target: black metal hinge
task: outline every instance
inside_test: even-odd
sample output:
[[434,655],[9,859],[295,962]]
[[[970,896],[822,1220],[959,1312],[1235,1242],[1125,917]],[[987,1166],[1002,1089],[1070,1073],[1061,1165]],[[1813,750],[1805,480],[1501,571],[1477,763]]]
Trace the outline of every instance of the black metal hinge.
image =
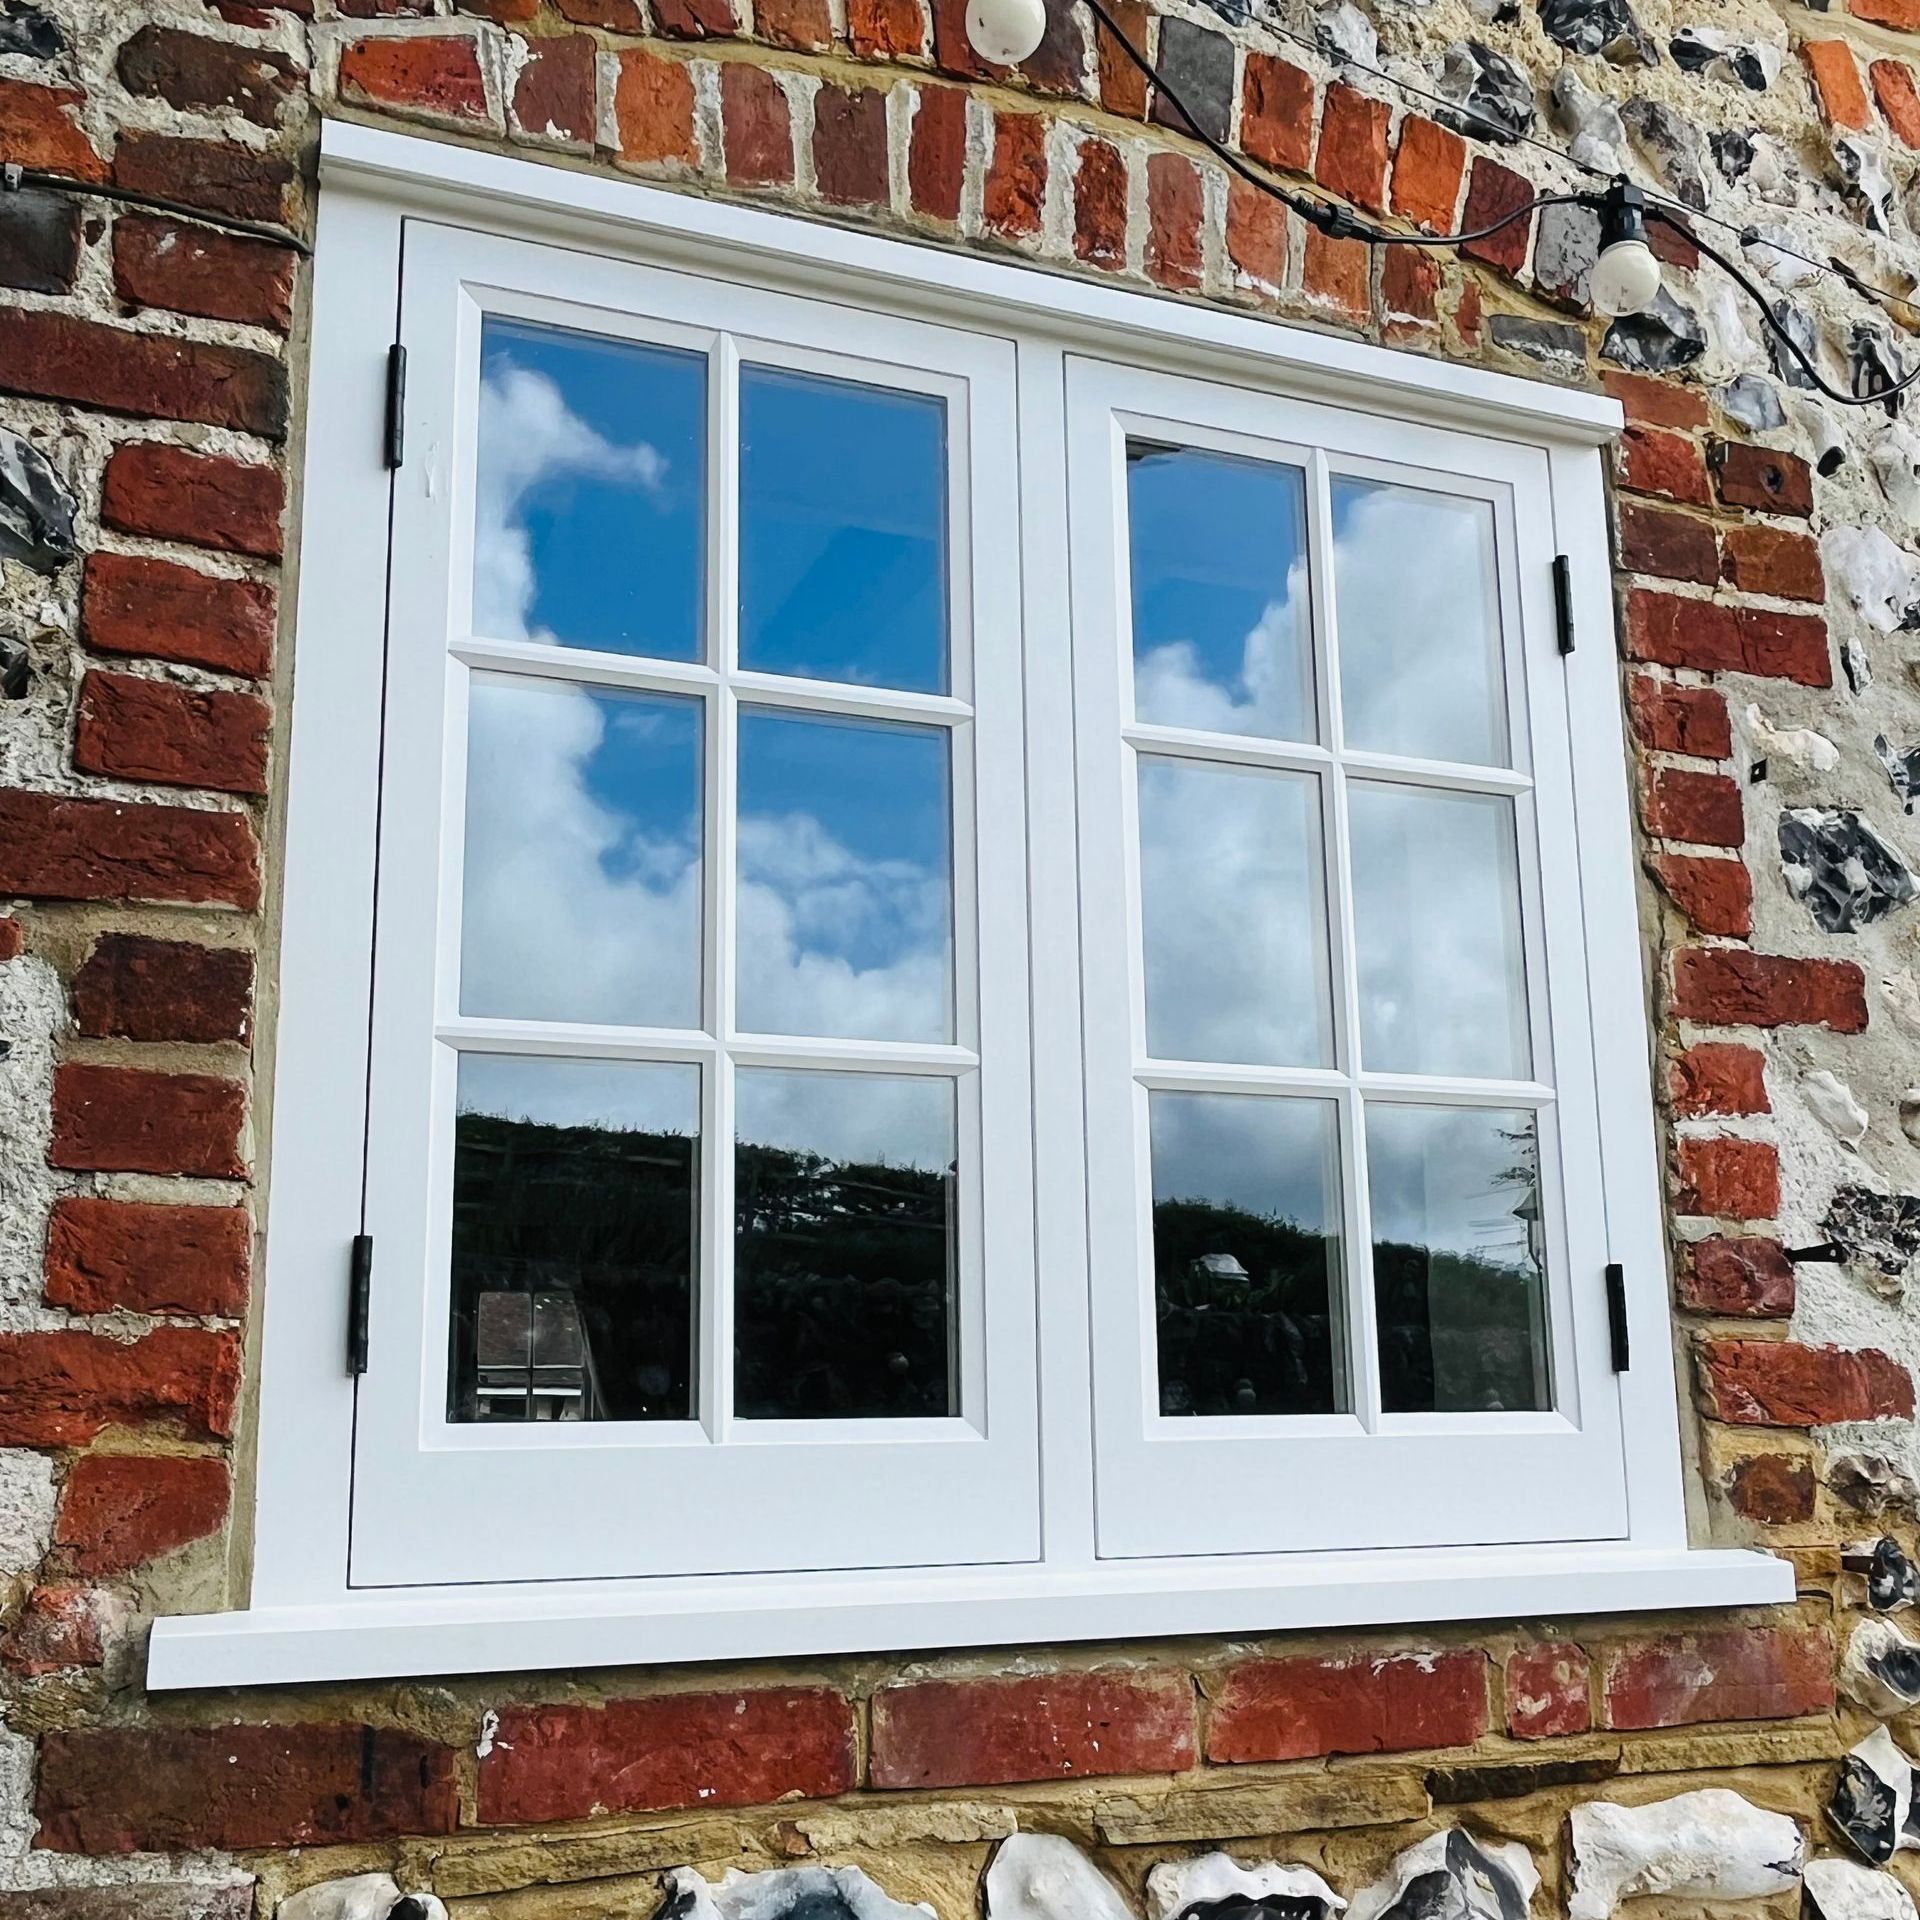
[[384,463],[389,470],[398,470],[404,463],[405,421],[404,417],[407,365],[407,349],[397,341],[389,347],[384,432]]
[[1575,650],[1570,558],[1565,553],[1554,556],[1552,569],[1555,603],[1556,635],[1559,653],[1564,656]]
[[350,1286],[347,1337],[347,1364],[349,1373],[356,1376],[366,1373],[368,1362],[370,1287],[373,1259],[373,1237],[363,1233],[355,1236],[351,1244],[350,1261]]
[[1618,1263],[1608,1263],[1604,1269],[1607,1297],[1611,1366],[1615,1374],[1629,1370],[1630,1356],[1624,1267]]

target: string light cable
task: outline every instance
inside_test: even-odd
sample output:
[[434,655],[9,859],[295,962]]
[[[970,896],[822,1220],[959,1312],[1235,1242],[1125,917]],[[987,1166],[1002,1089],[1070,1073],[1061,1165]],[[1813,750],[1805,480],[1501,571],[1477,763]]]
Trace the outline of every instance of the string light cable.
[[120,186],[91,182],[12,162],[0,164],[0,192],[13,193],[27,188],[49,190],[162,213],[234,236],[267,242],[293,251],[303,257],[312,257],[310,244],[281,226],[224,215],[215,211]]

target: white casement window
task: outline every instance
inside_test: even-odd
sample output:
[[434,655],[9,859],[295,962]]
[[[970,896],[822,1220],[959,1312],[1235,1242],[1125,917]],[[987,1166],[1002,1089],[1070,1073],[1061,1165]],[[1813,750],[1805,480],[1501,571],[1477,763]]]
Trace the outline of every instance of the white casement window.
[[[252,1608],[157,1630],[156,1685],[1205,1630],[1784,1598],[1791,1575],[1765,1557],[1687,1549],[1599,478],[1611,403],[739,209],[334,125],[328,128],[294,711]],[[403,356],[394,471],[381,465],[382,376]],[[354,1236],[372,1243],[362,1321],[348,1280]]]

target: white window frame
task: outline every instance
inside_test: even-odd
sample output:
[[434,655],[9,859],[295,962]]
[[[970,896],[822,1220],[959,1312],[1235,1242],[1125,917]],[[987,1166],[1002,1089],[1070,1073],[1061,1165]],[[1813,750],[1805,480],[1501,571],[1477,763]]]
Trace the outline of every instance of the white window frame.
[[[244,1611],[160,1619],[152,1636],[148,1684],[165,1688],[768,1656],[1786,1602],[1795,1592],[1791,1563],[1760,1552],[1690,1546],[1650,1083],[1651,1048],[1635,895],[1604,494],[1603,449],[1622,424],[1615,402],[1256,319],[521,159],[331,121],[324,126],[291,738],[268,1200],[251,1596]],[[1038,1349],[1048,1357],[1040,1410],[1042,1560],[1024,1564],[370,1589],[347,1583],[355,1388],[344,1366],[347,1252],[361,1215],[379,771],[389,489],[379,438],[405,220],[437,221],[1013,338],[1018,345],[1022,524],[1038,551],[1068,550],[1066,359],[1079,355],[1540,449],[1550,481],[1553,540],[1570,564],[1578,648],[1563,664],[1598,1105],[1605,1246],[1625,1270],[1633,1367],[1616,1379],[1629,1511],[1619,1537],[1571,1542],[1101,1559],[1095,1547],[1085,1050],[1079,977],[1071,963],[1034,969],[1031,1004]],[[1071,585],[1065,567],[1026,565],[1021,578],[1029,819],[1071,821],[1077,815]],[[1031,833],[1028,849],[1029,948],[1056,961],[1082,953],[1081,880],[1071,833]],[[447,453],[412,447],[397,484],[421,486]]]

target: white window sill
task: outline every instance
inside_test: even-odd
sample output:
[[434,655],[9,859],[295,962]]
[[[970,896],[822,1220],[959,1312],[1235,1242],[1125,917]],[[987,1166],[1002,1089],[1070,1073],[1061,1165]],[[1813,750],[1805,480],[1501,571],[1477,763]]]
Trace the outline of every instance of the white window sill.
[[1075,1573],[1018,1568],[730,1577],[721,1581],[634,1581],[352,1593],[311,1605],[159,1619],[153,1630],[147,1683],[153,1690],[1065,1641],[1409,1624],[1789,1603],[1797,1588],[1792,1562],[1757,1551],[1558,1546],[1111,1564]]

